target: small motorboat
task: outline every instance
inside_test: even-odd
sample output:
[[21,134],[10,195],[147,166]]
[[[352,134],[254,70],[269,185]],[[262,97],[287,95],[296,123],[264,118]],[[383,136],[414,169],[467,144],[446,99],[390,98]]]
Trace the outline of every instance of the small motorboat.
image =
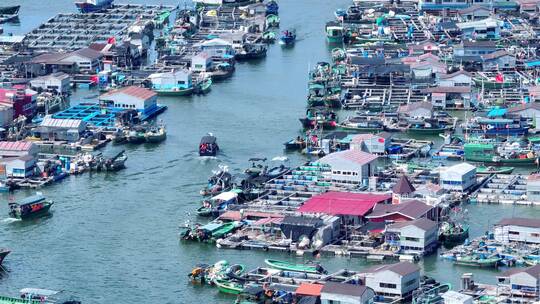
[[211,133],[206,134],[208,135],[203,136],[200,142],[199,147],[199,156],[216,156],[219,150],[219,147],[217,143],[217,138]]
[[307,146],[306,142],[302,137],[298,136],[297,138],[289,140],[289,141],[284,143],[285,149],[285,150],[290,151],[300,151],[306,148]]
[[478,166],[476,170],[477,174],[483,175],[496,174],[510,174],[514,171],[514,167],[508,167],[482,166]]
[[128,158],[126,153],[124,152],[126,151],[122,151],[117,154],[117,155],[110,159],[105,160],[104,166],[106,171],[118,171],[125,168],[125,162]]
[[44,215],[48,213],[50,209],[54,202],[46,199],[46,197],[41,194],[37,194],[26,198],[19,202],[12,202],[8,204],[10,209],[9,214],[10,217],[22,220],[24,220]]
[[141,129],[134,129],[129,131],[128,131],[125,137],[126,141],[131,144],[140,144],[145,142],[146,141],[145,134],[145,130]]
[[266,27],[268,28],[279,27],[280,22],[280,18],[277,15],[271,14],[266,17]]
[[280,41],[279,42],[280,44],[285,46],[289,46],[294,44],[296,39],[296,34],[295,30],[285,30],[280,37]]
[[266,259],[265,262],[270,268],[281,270],[300,272],[319,274],[327,273],[320,264],[297,264],[284,261],[274,260],[270,259]]
[[270,0],[266,5],[266,12],[265,12],[267,16],[270,15],[278,15],[279,10],[279,6],[277,2],[273,0]]
[[276,40],[277,36],[275,32],[271,31],[265,31],[262,35],[262,41],[266,43],[272,43]]

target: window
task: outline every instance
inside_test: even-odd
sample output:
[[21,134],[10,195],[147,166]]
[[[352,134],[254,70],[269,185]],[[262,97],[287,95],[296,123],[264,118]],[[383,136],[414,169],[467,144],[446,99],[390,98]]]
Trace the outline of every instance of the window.
[[520,233],[516,231],[509,231],[508,234],[513,235],[519,235]]
[[405,237],[405,240],[408,241],[418,242],[420,240],[419,238],[409,237]]
[[540,233],[531,233],[530,236],[533,237],[540,237]]
[[386,288],[395,289],[397,288],[397,285],[396,284],[388,283],[380,283],[380,287],[382,288]]
[[413,280],[410,280],[406,282],[405,281],[405,286],[407,287],[412,285],[416,283],[416,279],[411,279]]

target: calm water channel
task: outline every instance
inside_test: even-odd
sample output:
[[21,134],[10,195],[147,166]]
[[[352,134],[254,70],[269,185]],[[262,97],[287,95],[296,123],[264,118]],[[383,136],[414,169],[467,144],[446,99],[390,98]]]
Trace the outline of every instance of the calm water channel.
[[[125,147],[128,153],[127,169],[114,174],[86,174],[68,179],[56,185],[43,189],[44,194],[56,201],[51,216],[30,222],[13,222],[7,218],[9,196],[0,196],[0,247],[10,247],[13,252],[4,263],[8,273],[0,273],[0,294],[15,295],[21,287],[36,287],[66,290],[76,295],[86,303],[194,303],[203,299],[207,303],[232,303],[234,299],[217,293],[215,289],[191,286],[185,277],[195,263],[210,263],[223,259],[253,267],[262,265],[265,258],[300,259],[293,256],[259,252],[220,250],[210,245],[180,244],[176,235],[178,224],[195,217],[192,213],[200,199],[198,192],[212,171],[222,162],[234,170],[248,166],[247,158],[257,156],[273,157],[283,154],[282,143],[296,135],[299,130],[298,118],[304,113],[308,67],[328,58],[323,29],[326,21],[333,18],[333,9],[348,5],[350,0],[281,0],[280,5],[281,27],[295,27],[300,38],[293,49],[283,50],[277,45],[270,48],[267,58],[258,62],[238,64],[236,72],[230,80],[216,85],[208,96],[177,99],[160,98],[159,102],[168,105],[169,109],[160,117],[168,126],[168,140],[157,146],[108,147],[105,154]],[[5,32],[25,33],[57,13],[75,11],[71,0],[1,0],[0,4],[21,4],[21,26],[5,26]],[[481,205],[468,206],[473,235],[479,235],[500,217],[513,215],[540,216],[540,209]],[[427,273],[455,285],[461,273],[478,270],[454,266],[433,256],[421,263]],[[199,140],[207,132],[215,133],[224,152],[216,160],[200,160],[196,151]],[[323,258],[323,264],[332,271],[341,268],[360,269],[368,264],[362,259]],[[91,92],[79,90],[73,97],[74,103]],[[288,155],[292,164],[298,164],[303,159],[298,155]],[[487,280],[491,272],[482,270],[477,276]],[[17,192],[12,199],[20,198],[32,193]],[[132,3],[162,3],[153,0]],[[174,1],[163,1],[164,4],[179,4]]]

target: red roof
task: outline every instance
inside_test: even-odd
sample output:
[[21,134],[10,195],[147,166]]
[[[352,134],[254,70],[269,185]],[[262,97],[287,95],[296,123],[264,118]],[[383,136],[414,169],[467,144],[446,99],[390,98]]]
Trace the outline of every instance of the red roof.
[[341,192],[329,192],[314,196],[305,202],[298,210],[299,212],[312,213],[322,213],[334,215],[343,215],[364,216],[370,212],[376,204],[383,202],[390,199],[392,195],[386,194],[358,193]]
[[157,94],[153,91],[145,88],[133,86],[129,86],[123,88],[106,93],[100,96],[100,100],[114,95],[118,93],[122,93],[134,97],[144,99],[148,99],[153,97]]
[[325,156],[318,161],[321,163],[329,163],[335,161],[346,161],[351,162],[358,165],[363,165],[368,164],[377,159],[378,156],[358,150],[346,150],[332,153]]
[[30,150],[32,146],[32,142],[22,141],[12,142],[4,141],[0,141],[0,150],[9,151],[28,151]]
[[295,292],[297,295],[314,296],[320,296],[322,288],[325,286],[321,284],[302,283],[296,290]]
[[253,219],[277,218],[282,218],[285,216],[282,214],[273,213],[265,212],[256,212],[250,211],[244,212],[243,217],[241,217],[241,215],[240,211],[227,211],[218,218],[222,220],[227,220],[238,221],[246,218]]

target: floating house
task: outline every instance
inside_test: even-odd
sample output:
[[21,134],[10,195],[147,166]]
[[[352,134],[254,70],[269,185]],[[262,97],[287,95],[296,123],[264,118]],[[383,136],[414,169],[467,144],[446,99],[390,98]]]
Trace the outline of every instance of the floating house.
[[99,97],[100,102],[108,107],[120,109],[133,109],[138,111],[144,116],[151,116],[155,113],[160,110],[160,106],[157,103],[157,94],[151,90],[145,88],[132,86],[128,86],[120,89],[111,91],[104,94]]
[[211,70],[213,61],[211,57],[206,53],[202,52],[195,55],[191,58],[191,70],[194,72],[206,72]]
[[79,140],[83,132],[86,128],[87,124],[85,121],[78,119],[64,119],[54,118],[50,115],[45,116],[38,129],[41,139],[45,140],[49,140],[53,141],[58,140],[71,142],[75,142]]
[[431,118],[433,114],[433,104],[429,102],[415,102],[400,106],[398,109],[398,115],[405,117],[424,118]]
[[483,5],[479,5],[477,4],[471,6],[467,8],[462,9],[457,12],[458,17],[462,20],[465,21],[475,21],[488,18],[491,14],[491,9]]
[[63,94],[67,94],[70,90],[70,86],[71,78],[68,74],[62,72],[53,73],[48,75],[42,76],[35,78],[30,81],[30,85],[32,89],[40,91],[46,91],[55,92]]
[[0,159],[5,158],[16,158],[30,155],[31,156],[36,157],[39,149],[35,143],[28,141],[18,141],[14,142],[8,141],[0,141]]
[[392,196],[385,194],[361,193],[337,192],[327,192],[322,194],[316,195],[307,200],[298,210],[297,212],[313,214],[326,214],[340,217],[342,219],[342,223],[353,223],[357,225],[365,222],[366,221],[365,217],[373,210],[375,205],[389,203]]
[[483,40],[475,41],[464,40],[463,42],[455,46],[453,50],[454,59],[458,60],[463,59],[468,59],[471,57],[475,58],[480,59],[480,56],[495,52],[497,49],[496,42],[487,40],[481,41]]
[[369,304],[373,303],[375,296],[374,290],[366,286],[342,283],[328,282],[324,284],[324,287],[320,291],[321,304]]
[[331,167],[331,171],[323,173],[326,175],[333,181],[338,183],[359,184],[367,184],[369,177],[373,175],[374,163],[377,160],[378,156],[358,150],[347,150],[345,151],[335,152],[321,158],[318,162],[322,164],[326,164]]
[[527,297],[530,302],[534,302],[539,297],[540,293],[540,265],[537,265],[525,268],[517,268],[508,270],[498,277],[500,283],[505,283],[509,284],[511,290],[511,294],[516,297],[519,297],[523,302],[527,301]]
[[496,241],[504,243],[515,242],[535,244],[540,244],[540,219],[528,218],[505,218],[494,225],[494,236]]
[[516,57],[512,56],[505,50],[501,50],[488,54],[482,56],[482,67],[483,71],[495,71],[513,69],[516,67]]
[[438,223],[425,218],[421,218],[415,220],[395,223],[388,225],[385,230],[385,242],[393,246],[397,246],[404,252],[422,255],[427,254],[435,250],[438,245]]
[[362,271],[365,275],[365,285],[373,290],[376,295],[401,298],[405,298],[411,296],[414,290],[418,289],[420,285],[420,268],[417,266],[409,262],[400,262],[400,263],[385,265],[378,265]]
[[449,167],[445,167],[441,169],[440,176],[440,184],[442,188],[447,190],[464,192],[476,185],[477,181],[476,172],[476,167],[470,164],[466,163],[461,163]]
[[152,84],[152,89],[159,94],[168,95],[168,94],[177,95],[186,95],[191,94],[193,89],[192,76],[192,72],[188,70],[183,70],[179,69],[168,72],[150,74],[149,79]]
[[102,62],[103,54],[91,48],[82,48],[75,51],[64,53],[58,52],[41,54],[31,59],[28,63],[29,64],[28,71],[35,75],[45,75],[58,72],[64,72],[69,74],[82,73],[92,74],[97,72],[102,69]]
[[349,146],[351,150],[361,150],[373,154],[383,155],[391,145],[392,134],[387,132],[381,132],[377,134],[362,134],[354,135],[350,141]]
[[36,163],[36,158],[31,155],[22,156],[13,158],[4,158],[0,159],[0,166],[4,166],[6,176],[13,178],[26,178],[34,175],[34,170]]
[[11,106],[13,109],[13,118],[17,118],[20,116],[24,116],[27,118],[32,118],[35,116],[37,109],[37,92],[20,85],[16,85],[11,89],[0,89],[0,106]]
[[234,56],[235,52],[232,43],[226,40],[218,38],[213,39],[209,40],[200,43],[199,47],[201,51],[207,53],[211,57],[221,58],[229,56]]
[[437,80],[437,85],[444,87],[470,87],[473,83],[472,74],[468,72],[463,70],[458,71],[450,74],[440,75]]
[[457,27],[461,29],[463,38],[480,39],[499,39],[501,30],[504,22],[490,17],[482,20],[478,20],[460,23],[457,23]]
[[533,102],[529,103],[521,104],[510,107],[506,109],[508,114],[515,115],[521,117],[535,120],[540,121],[540,103]]

